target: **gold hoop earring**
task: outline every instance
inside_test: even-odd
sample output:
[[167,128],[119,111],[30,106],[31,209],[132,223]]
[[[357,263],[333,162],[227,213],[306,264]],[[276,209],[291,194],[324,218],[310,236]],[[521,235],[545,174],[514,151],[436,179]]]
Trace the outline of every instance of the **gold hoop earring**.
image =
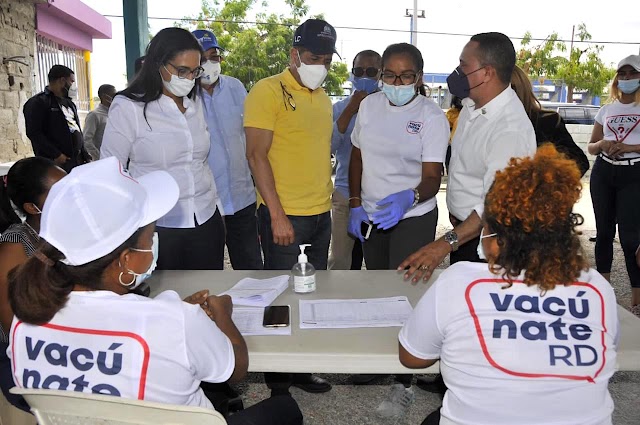
[[128,287],[132,286],[135,282],[136,280],[136,276],[130,273],[126,273],[128,274],[131,274],[133,279],[132,280],[130,283],[127,283],[123,282],[122,277],[124,273],[122,272],[120,272],[119,277],[119,282],[122,286],[127,287]]

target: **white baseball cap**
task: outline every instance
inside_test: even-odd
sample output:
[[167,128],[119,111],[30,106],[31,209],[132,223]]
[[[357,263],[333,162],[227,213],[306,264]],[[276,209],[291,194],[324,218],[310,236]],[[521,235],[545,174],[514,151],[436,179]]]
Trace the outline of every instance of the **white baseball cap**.
[[139,229],[157,220],[172,209],[179,197],[179,189],[175,180],[166,171],[155,171],[134,180],[114,156],[74,168],[70,173],[52,186],[43,207],[41,222],[40,236],[66,256],[64,263],[75,266],[82,265],[103,257],[112,252],[126,241]]
[[617,69],[618,70],[623,67],[623,66],[628,65],[632,66],[635,70],[640,72],[640,55],[630,55],[619,62]]

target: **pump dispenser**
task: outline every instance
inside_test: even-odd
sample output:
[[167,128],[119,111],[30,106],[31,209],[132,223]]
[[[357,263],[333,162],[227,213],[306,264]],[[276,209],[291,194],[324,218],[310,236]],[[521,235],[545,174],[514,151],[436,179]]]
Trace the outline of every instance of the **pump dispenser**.
[[293,281],[294,291],[297,293],[310,293],[316,291],[316,271],[313,265],[308,262],[308,258],[304,251],[306,247],[312,246],[309,244],[299,245],[300,251],[298,258],[298,262],[293,267],[291,271]]

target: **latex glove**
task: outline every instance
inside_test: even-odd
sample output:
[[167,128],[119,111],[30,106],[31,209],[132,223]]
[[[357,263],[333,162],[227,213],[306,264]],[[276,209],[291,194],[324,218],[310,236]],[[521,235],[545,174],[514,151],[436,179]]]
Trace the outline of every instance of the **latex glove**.
[[386,230],[395,226],[400,220],[406,212],[412,205],[414,201],[414,193],[412,189],[409,189],[389,195],[376,203],[376,205],[384,208],[372,215],[373,223],[377,225],[378,229]]
[[348,228],[348,233],[354,236],[362,242],[364,242],[364,237],[361,230],[362,224],[364,222],[369,222],[368,216],[366,212],[362,206],[358,206],[360,207],[350,208]]

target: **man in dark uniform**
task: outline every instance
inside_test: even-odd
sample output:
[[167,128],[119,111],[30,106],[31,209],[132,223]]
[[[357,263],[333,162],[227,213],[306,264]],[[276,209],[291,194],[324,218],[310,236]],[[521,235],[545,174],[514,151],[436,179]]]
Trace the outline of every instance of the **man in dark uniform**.
[[27,135],[31,141],[35,155],[51,159],[59,166],[69,173],[75,166],[91,161],[91,157],[86,151],[76,107],[71,98],[77,96],[77,89],[74,72],[68,67],[61,65],[54,65],[48,73],[49,84],[44,91],[32,97],[26,102],[23,110],[25,118],[26,130]]

